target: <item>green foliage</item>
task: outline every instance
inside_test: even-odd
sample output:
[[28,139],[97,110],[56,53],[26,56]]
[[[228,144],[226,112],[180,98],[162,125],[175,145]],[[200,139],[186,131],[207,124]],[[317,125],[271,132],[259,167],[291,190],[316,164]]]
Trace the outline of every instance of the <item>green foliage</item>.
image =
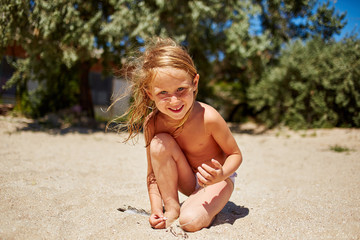
[[[209,102],[220,110],[228,121],[240,121],[254,115],[272,125],[280,123],[320,126],[346,124],[357,127],[359,120],[356,116],[358,97],[354,92],[358,85],[354,80],[358,73],[352,68],[352,76],[334,68],[328,84],[319,80],[319,76],[328,72],[332,68],[325,63],[331,61],[335,54],[350,56],[351,46],[346,47],[348,52],[344,53],[337,45],[332,43],[332,36],[338,33],[344,25],[344,14],[335,13],[335,9],[328,3],[319,6],[318,11],[313,11],[317,3],[315,0],[280,0],[276,1],[264,0],[225,1],[209,0],[170,1],[160,0],[110,0],[98,1],[62,0],[44,1],[2,0],[0,6],[0,54],[3,54],[8,46],[20,45],[27,53],[27,59],[18,59],[14,64],[16,71],[8,85],[17,85],[21,109],[33,116],[40,116],[78,103],[85,109],[92,109],[91,97],[86,82],[90,67],[97,63],[102,64],[105,74],[110,73],[114,65],[120,67],[123,59],[132,53],[134,49],[144,44],[144,40],[154,36],[171,37],[188,47],[201,76],[199,94],[199,100]],[[296,39],[308,39],[312,36],[320,36],[319,43],[309,43],[321,49],[314,52],[297,41],[293,46],[282,52],[283,56],[279,57],[281,46]],[[348,84],[335,84],[341,88],[331,89],[336,79],[343,79],[339,72],[345,73]],[[27,89],[28,83],[37,82],[37,90],[30,93]],[[252,32],[251,28],[257,20],[261,26],[256,32]],[[316,65],[313,58],[324,63]],[[304,49],[308,50],[308,56],[303,53]],[[310,53],[320,55],[310,57]],[[357,61],[355,56],[352,63]],[[307,65],[303,61],[310,61]],[[336,96],[330,95],[336,92]]]
[[[111,72],[110,63],[119,64],[122,56],[118,53],[125,47],[119,43],[124,39],[126,33],[117,35],[113,30],[113,22],[117,22],[117,30],[126,29],[131,32],[135,26],[130,25],[125,16],[129,15],[129,8],[125,5],[134,1],[85,1],[74,0],[70,1],[57,0],[51,1],[17,1],[3,0],[0,6],[1,15],[0,20],[0,53],[3,53],[8,46],[19,45],[26,51],[27,59],[20,59],[14,64],[16,71],[8,85],[18,84],[22,85],[21,91],[26,91],[27,93],[18,92],[18,97],[27,96],[21,99],[21,105],[28,106],[24,108],[33,116],[43,115],[50,111],[56,111],[79,102],[85,111],[89,111],[90,116],[93,108],[91,100],[90,89],[83,85],[82,77],[87,79],[90,67],[101,60],[105,72]],[[33,93],[28,92],[27,88],[28,82],[36,82],[38,87]],[[114,11],[123,13],[113,20],[112,15]]]
[[298,41],[288,45],[281,53],[278,66],[266,71],[261,81],[251,86],[248,93],[250,104],[254,109],[258,117],[270,126],[272,126],[282,123],[295,128],[326,127],[344,127],[360,127],[360,42],[357,38],[352,37],[339,42],[330,41],[326,43],[319,38],[315,38],[305,43]]
[[346,14],[344,13],[335,12],[335,6],[330,6],[330,2],[328,0],[326,3],[322,3],[317,9],[316,13],[312,16],[310,18],[312,22],[311,26],[308,29],[314,33],[314,35],[319,35],[322,39],[327,40],[331,39],[334,34],[340,34],[340,30],[346,25],[346,22],[344,22]]
[[[291,42],[295,39],[307,39],[312,36],[321,36],[324,41],[330,39],[335,34],[339,32],[343,26],[345,14],[336,14],[329,4],[321,5],[317,12],[313,11],[317,1],[310,0],[304,1],[289,0],[291,1],[269,1],[257,0],[248,5],[244,4],[243,10],[239,12],[230,27],[224,30],[225,36],[225,41],[219,42],[220,50],[224,52],[224,60],[216,59],[214,66],[214,73],[212,81],[210,83],[213,91],[217,94],[211,97],[211,103],[221,110],[227,121],[243,121],[246,116],[255,116],[258,112],[251,102],[249,90],[253,85],[262,85],[263,78],[266,77],[268,71],[277,66],[280,53],[281,46]],[[252,24],[251,19],[259,20],[261,28],[254,33],[250,33],[249,28]],[[280,118],[275,114],[271,114],[272,118]],[[276,77],[270,81],[277,81]],[[270,100],[275,96],[269,96]]]
[[346,147],[341,146],[336,144],[337,145],[333,145],[329,147],[330,150],[336,152],[340,153],[345,152],[349,152],[352,150]]

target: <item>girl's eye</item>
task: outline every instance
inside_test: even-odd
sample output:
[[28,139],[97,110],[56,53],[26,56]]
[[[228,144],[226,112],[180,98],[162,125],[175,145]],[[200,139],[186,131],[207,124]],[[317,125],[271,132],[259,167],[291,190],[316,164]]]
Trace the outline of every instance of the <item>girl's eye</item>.
[[162,91],[158,94],[163,95],[167,94],[167,92],[166,91]]
[[185,88],[181,87],[176,90],[179,92],[181,92],[185,90]]

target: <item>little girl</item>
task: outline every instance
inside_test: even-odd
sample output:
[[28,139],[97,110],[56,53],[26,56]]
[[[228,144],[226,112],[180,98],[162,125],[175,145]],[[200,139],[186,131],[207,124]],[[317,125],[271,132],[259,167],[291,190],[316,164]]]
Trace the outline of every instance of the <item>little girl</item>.
[[[155,229],[166,228],[178,218],[181,227],[187,231],[196,231],[209,226],[214,218],[218,214],[228,201],[234,188],[235,172],[242,162],[242,155],[225,121],[215,109],[208,105],[195,100],[198,89],[199,78],[193,62],[186,50],[178,45],[171,39],[157,39],[147,45],[145,50],[140,57],[129,62],[124,69],[124,77],[129,79],[132,84],[133,101],[127,113],[128,119],[126,124],[129,132],[128,140],[136,136],[143,125],[145,137],[147,156],[147,184],[151,207],[150,225]],[[184,203],[180,205],[177,191],[189,196]]]

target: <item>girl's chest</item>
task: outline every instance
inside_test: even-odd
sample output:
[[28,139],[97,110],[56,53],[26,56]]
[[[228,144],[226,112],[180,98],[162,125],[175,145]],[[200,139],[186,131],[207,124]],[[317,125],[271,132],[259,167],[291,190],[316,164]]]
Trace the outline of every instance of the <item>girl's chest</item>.
[[172,135],[182,150],[186,152],[195,152],[201,149],[206,146],[209,141],[211,137],[206,131],[204,124],[199,121],[192,121],[191,124],[187,124],[182,128],[175,131],[176,128],[168,127],[164,124],[157,124],[155,134],[160,133],[168,133]]
[[179,146],[181,148],[185,155],[195,157],[200,157],[206,155],[216,149],[217,145],[215,141],[211,135],[207,132],[206,132],[205,128],[200,125],[195,125],[190,128],[184,128],[182,132],[175,139]]

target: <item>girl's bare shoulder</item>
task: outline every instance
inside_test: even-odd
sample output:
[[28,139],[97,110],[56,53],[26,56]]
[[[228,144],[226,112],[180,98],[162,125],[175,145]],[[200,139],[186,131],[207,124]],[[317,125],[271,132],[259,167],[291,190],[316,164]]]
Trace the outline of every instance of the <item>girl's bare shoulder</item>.
[[198,102],[201,107],[203,108],[204,116],[204,120],[207,122],[218,121],[220,117],[222,120],[222,117],[218,111],[213,107],[205,103],[199,102]]
[[226,122],[225,121],[218,111],[213,107],[207,104],[199,102],[200,105],[203,109],[203,114],[204,124],[207,131],[208,132],[216,131],[221,129],[225,129],[227,126]]

